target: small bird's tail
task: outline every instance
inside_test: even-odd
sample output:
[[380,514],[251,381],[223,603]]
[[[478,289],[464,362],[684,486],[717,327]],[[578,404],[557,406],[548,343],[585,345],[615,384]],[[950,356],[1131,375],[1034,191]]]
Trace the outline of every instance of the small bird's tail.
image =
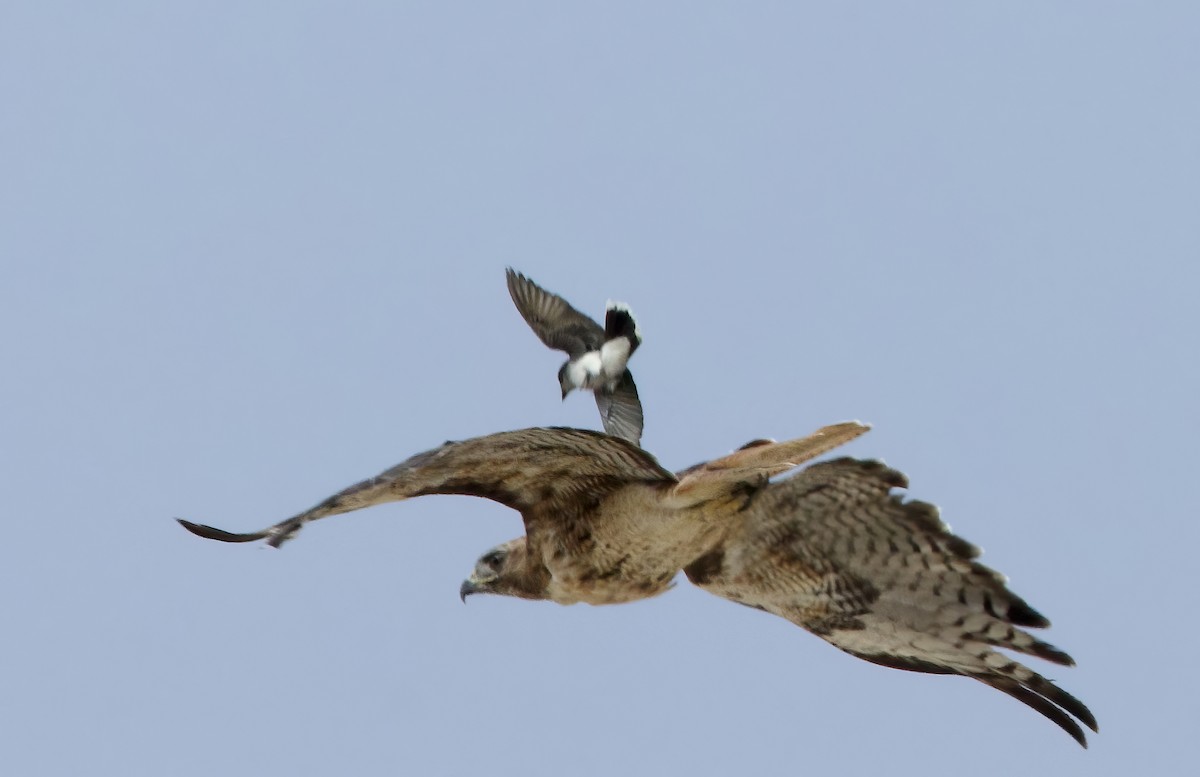
[[623,336],[627,338],[631,344],[630,355],[639,346],[642,340],[638,326],[630,308],[622,302],[609,301],[606,306],[605,339],[609,340]]

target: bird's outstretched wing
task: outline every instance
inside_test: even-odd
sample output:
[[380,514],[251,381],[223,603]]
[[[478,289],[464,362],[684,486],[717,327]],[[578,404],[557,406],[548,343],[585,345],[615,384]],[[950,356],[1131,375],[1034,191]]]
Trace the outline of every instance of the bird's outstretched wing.
[[377,476],[349,487],[306,511],[263,530],[246,533],[235,533],[178,519],[186,529],[202,537],[227,542],[248,542],[265,539],[276,548],[293,536],[307,522],[387,502],[432,494],[457,494],[488,498],[521,512],[527,522],[533,514],[554,518],[573,514],[602,496],[636,481],[673,484],[676,477],[659,465],[652,455],[623,440],[592,431],[563,428],[531,428],[453,442],[419,454]]
[[812,465],[794,477],[769,485],[742,515],[742,521],[722,545],[686,568],[689,580],[719,596],[776,614],[814,633],[848,653],[885,666],[923,672],[966,675],[1006,693],[1043,714],[1086,747],[1082,724],[1097,731],[1096,719],[1082,702],[1030,669],[995,649],[1002,648],[1062,665],[1074,663],[1067,654],[1030,634],[1021,627],[1045,628],[1050,622],[1009,589],[1003,576],[975,561],[979,549],[951,533],[932,505],[891,494],[891,489],[907,487],[905,476],[877,462],[839,459]]
[[574,308],[561,297],[544,289],[520,273],[508,268],[506,274],[508,289],[515,305],[522,316],[542,342],[550,348],[563,351],[572,357],[601,348],[605,339],[605,331],[597,322]]
[[633,378],[629,370],[625,370],[624,374],[614,390],[610,392],[599,389],[594,392],[596,401],[606,433],[629,441],[636,445],[640,444],[644,424],[642,407]]

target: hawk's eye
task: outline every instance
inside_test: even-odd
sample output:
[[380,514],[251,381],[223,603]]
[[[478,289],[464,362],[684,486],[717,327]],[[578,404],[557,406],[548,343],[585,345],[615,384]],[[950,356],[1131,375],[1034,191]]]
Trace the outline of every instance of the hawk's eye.
[[503,559],[503,554],[499,551],[491,551],[483,556],[481,560],[486,565],[495,569],[498,569]]

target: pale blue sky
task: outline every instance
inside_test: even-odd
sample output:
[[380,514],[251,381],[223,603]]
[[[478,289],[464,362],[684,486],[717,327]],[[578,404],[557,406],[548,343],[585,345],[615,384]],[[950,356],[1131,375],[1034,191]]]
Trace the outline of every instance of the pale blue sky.
[[[1200,10],[1191,3],[587,3],[15,3],[0,9],[0,485],[5,501],[0,579],[7,603],[0,652],[0,762],[6,775],[685,774],[1166,774],[1192,762],[1200,693],[1194,654],[1197,435],[1200,225]],[[755,436],[791,437],[849,417],[875,425],[845,453],[887,459],[1055,625],[1044,636],[1076,657],[1077,669],[1037,666],[1093,707],[1102,727],[1087,753],[1037,713],[975,682],[886,670],[849,657],[788,623],[681,586],[656,600],[605,609],[479,597],[463,607],[457,588],[480,552],[521,532],[518,515],[486,501],[447,497],[391,505],[317,524],[280,552],[199,541],[173,523],[176,515],[233,529],[257,529],[444,440],[533,425],[599,425],[589,397],[558,401],[557,355],[541,347],[510,304],[502,270],[510,264],[597,316],[609,297],[631,304],[647,340],[632,362],[646,408],[645,446],[673,469],[724,453]]]

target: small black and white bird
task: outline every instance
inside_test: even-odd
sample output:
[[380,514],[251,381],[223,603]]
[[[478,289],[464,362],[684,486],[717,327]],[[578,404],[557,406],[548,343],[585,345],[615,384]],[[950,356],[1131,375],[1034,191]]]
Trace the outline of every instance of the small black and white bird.
[[610,300],[607,305],[605,328],[574,308],[561,297],[545,290],[524,275],[508,268],[506,272],[508,289],[517,309],[542,342],[550,348],[566,352],[569,357],[558,373],[563,400],[574,388],[593,391],[606,433],[639,445],[643,427],[643,414],[635,383],[626,364],[641,342],[640,332],[628,306]]

